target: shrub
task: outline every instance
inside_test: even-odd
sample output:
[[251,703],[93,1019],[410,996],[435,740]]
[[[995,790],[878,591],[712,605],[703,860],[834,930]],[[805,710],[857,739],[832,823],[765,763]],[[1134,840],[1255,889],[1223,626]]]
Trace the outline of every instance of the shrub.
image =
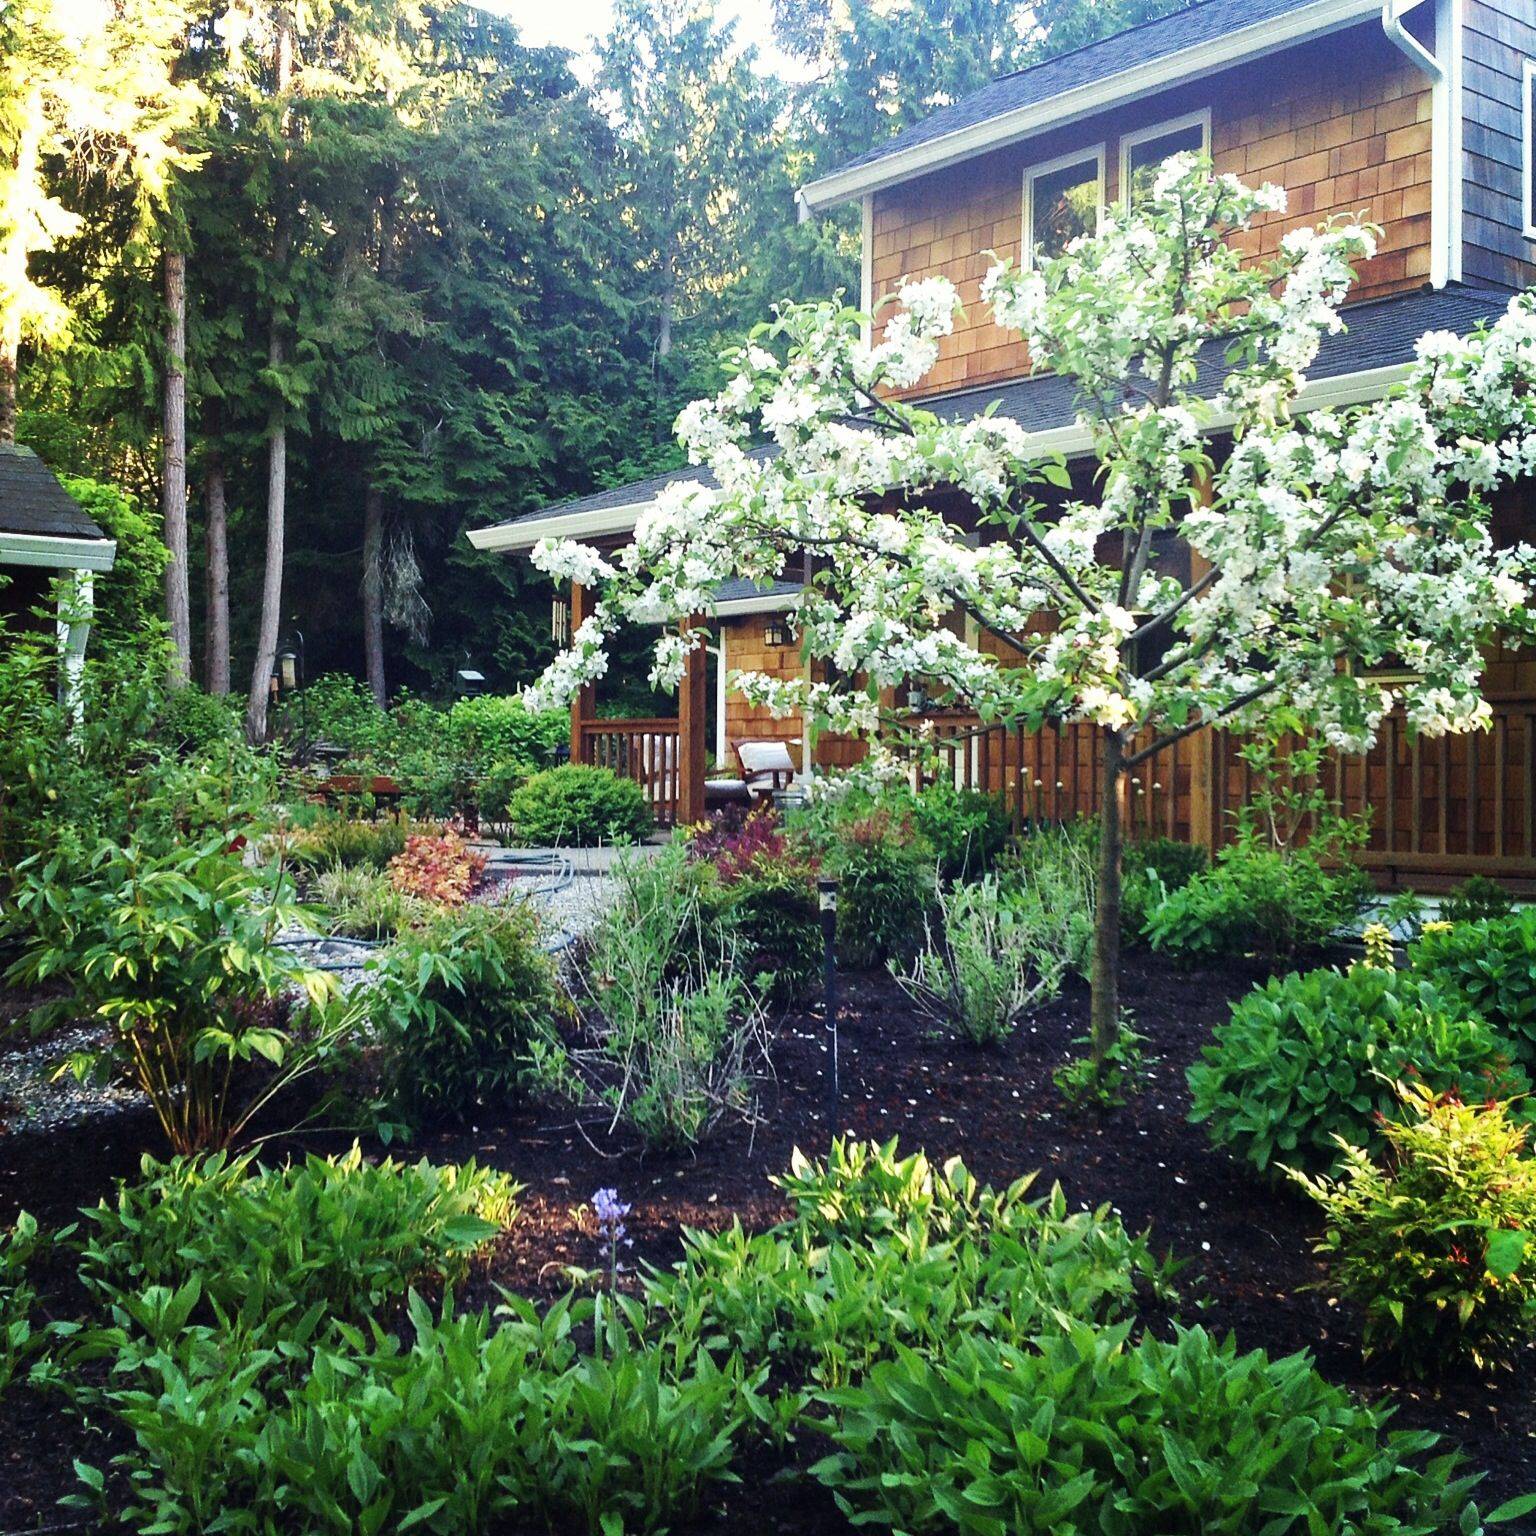
[[946,881],[973,879],[991,870],[1006,847],[1011,830],[1011,820],[1005,803],[999,796],[941,783],[922,788],[913,799],[912,822],[917,834],[928,843],[937,861],[940,877]]
[[650,831],[651,819],[641,787],[631,779],[621,778],[608,769],[576,765],[567,765],[536,774],[511,794],[507,811],[516,837],[525,843],[536,846],[589,846],[605,843],[640,840]]
[[1184,889],[1191,881],[1206,874],[1210,866],[1209,854],[1204,847],[1165,837],[1153,837],[1127,843],[1124,854],[1121,903],[1123,932],[1134,941],[1143,937],[1149,915],[1164,899],[1167,893]]
[[741,976],[738,943],[721,909],[721,886],[711,866],[690,860],[682,842],[675,842],[656,858],[632,857],[619,863],[620,895],[592,932],[583,966],[588,1005],[583,1038],[574,1044],[551,1044],[538,1063],[546,1086],[606,1108],[615,1124],[624,1121],[653,1146],[674,1147],[693,1144],[723,1122],[753,1114],[752,1063],[765,1055],[760,1006]]
[[1330,1166],[1339,1158],[1337,1136],[1376,1151],[1382,1143],[1381,1121],[1398,1107],[1393,1082],[1414,1076],[1436,1089],[1459,1088],[1468,1098],[1525,1091],[1529,1085],[1523,1073],[1509,1064],[1509,1046],[1482,1022],[1453,1009],[1430,985],[1408,974],[1358,967],[1347,972],[1322,970],[1274,979],[1237,1002],[1188,1076],[1192,1097],[1191,1120],[1206,1124],[1213,1144],[1232,1148],[1261,1171],[1280,1161],[1310,1171]]
[[761,862],[727,887],[725,912],[739,943],[738,969],[774,1006],[791,1007],[818,996],[821,985],[824,951],[818,902],[812,876],[802,865]]
[[911,824],[882,809],[840,827],[829,861],[838,878],[837,946],[840,959],[852,967],[871,968],[884,965],[888,960],[910,957],[919,946],[936,897],[934,866],[929,848],[915,836]]
[[446,741],[483,776],[494,764],[516,769],[525,776],[551,763],[557,750],[569,742],[570,718],[566,710],[530,711],[519,696],[487,695],[456,701],[446,713],[445,728]]
[[1010,1035],[1020,1019],[1058,992],[1069,960],[1068,929],[1037,902],[1010,904],[992,875],[938,894],[939,922],[927,924],[925,948],[907,969],[892,960],[891,972],[921,1012],[978,1045],[999,1043]]
[[334,867],[361,868],[383,871],[404,851],[409,830],[405,823],[389,818],[372,821],[326,811],[309,825],[292,830],[282,839],[281,850],[284,858],[298,869],[312,871]]
[[1342,929],[1355,923],[1371,890],[1368,875],[1352,863],[1329,868],[1308,849],[1277,851],[1246,840],[1222,850],[1212,868],[1163,898],[1146,914],[1145,931],[1153,948],[1187,963],[1255,953],[1271,961],[1321,949]]
[[232,698],[208,694],[189,682],[169,691],[160,706],[155,726],[155,736],[183,754],[198,754],[213,748],[235,743],[242,738],[243,724],[236,702]]
[[335,866],[324,871],[317,877],[313,890],[314,899],[328,911],[328,931],[337,936],[376,941],[391,938],[427,916],[421,902],[397,889],[388,876],[364,866],[349,867]]
[[1050,923],[1059,928],[1062,951],[1069,969],[1086,977],[1091,961],[1097,905],[1097,826],[1081,821],[1066,826],[1041,828],[1019,841],[1000,874],[1012,906],[1022,919],[1037,926]]
[[550,1038],[569,1009],[553,963],[540,947],[537,923],[532,911],[521,902],[492,906],[471,905],[443,911],[404,935],[372,964],[367,1007],[381,1046],[385,1104],[411,1120],[470,1113],[476,1106],[513,1097],[525,1083],[535,1043]]
[[1408,1112],[1406,1121],[1382,1126],[1391,1156],[1378,1164],[1363,1148],[1347,1146],[1338,1179],[1296,1177],[1323,1210],[1329,1225],[1316,1250],[1325,1256],[1341,1293],[1363,1311],[1365,1346],[1395,1353],[1414,1371],[1437,1369],[1469,1358],[1479,1366],[1513,1365],[1520,1349],[1536,1334],[1536,1161],[1527,1156],[1528,1130],[1512,1121],[1504,1103],[1469,1105],[1418,1086],[1401,1089]]
[[[34,860],[20,870],[14,917],[24,925],[22,957],[7,971],[7,980],[34,985],[62,981],[68,990],[32,1013],[34,1028],[91,1014],[109,1031],[104,1045],[75,1059],[77,1071],[131,1076],[148,1098],[173,1151],[187,1152],[228,1147],[279,1088],[321,1065],[352,1032],[356,1011],[334,996],[334,979],[304,966],[272,940],[278,929],[299,915],[260,874],[245,866],[223,837],[161,853],[134,842],[122,847],[104,843],[64,884],[58,859]],[[286,1028],[290,988],[305,994],[316,1011],[312,1028],[302,1036]]]
[[1525,1065],[1536,1068],[1536,908],[1527,908],[1511,915],[1443,929],[1428,928],[1409,950],[1410,966],[1467,1011],[1481,1016],[1511,1040]]
[[311,1157],[285,1168],[265,1169],[251,1157],[176,1158],[165,1164],[145,1157],[140,1183],[120,1183],[116,1201],[85,1212],[96,1229],[84,1246],[80,1275],[94,1291],[112,1297],[154,1286],[179,1289],[195,1278],[203,1298],[226,1317],[241,1316],[258,1327],[322,1306],[327,1319],[359,1322],[424,1278],[453,1283],[462,1278],[472,1255],[515,1220],[518,1186],[503,1174],[466,1165],[368,1163],[356,1146],[342,1157]]
[[389,862],[389,878],[395,889],[403,894],[437,906],[454,907],[464,905],[483,878],[487,865],[486,857],[469,847],[462,835],[450,827],[437,834],[416,834],[407,838],[404,849]]
[[1474,1478],[1458,1476],[1455,1454],[1423,1460],[1434,1437],[1383,1433],[1387,1410],[1361,1405],[1322,1379],[1302,1353],[1272,1362],[1262,1351],[1242,1354],[1199,1329],[1177,1330],[1170,1342],[1148,1336],[1131,1346],[1126,1325],[1101,1330],[1078,1323],[1029,1349],[969,1331],[938,1358],[903,1350],[874,1366],[864,1381],[826,1394],[833,1413],[825,1428],[841,1449],[812,1469],[857,1521],[903,1532],[958,1532],[965,1536],[1062,1531],[1231,1533],[1365,1530],[1402,1533],[1477,1528],[1476,1512],[1462,1520]]
[[41,1252],[54,1240],[41,1231],[35,1218],[21,1210],[10,1230],[0,1230],[0,1398],[42,1351],[53,1333],[71,1330],[70,1324],[43,1324],[38,1317],[38,1293],[29,1271]]
[[499,761],[491,764],[480,777],[476,787],[476,806],[482,822],[500,824],[507,822],[511,797],[530,777],[531,769],[516,761]]
[[1441,902],[1441,918],[1455,925],[1509,917],[1514,909],[1513,900],[1507,891],[1495,881],[1485,876],[1473,875]]

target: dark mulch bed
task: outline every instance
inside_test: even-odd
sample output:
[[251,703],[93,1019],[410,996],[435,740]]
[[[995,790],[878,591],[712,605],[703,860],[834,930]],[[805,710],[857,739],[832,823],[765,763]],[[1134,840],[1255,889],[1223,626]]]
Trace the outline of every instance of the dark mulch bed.
[[[1400,1425],[1435,1429],[1461,1441],[1472,1464],[1487,1472],[1484,1508],[1536,1486],[1536,1402],[1528,1369],[1491,1384],[1465,1373],[1429,1387],[1406,1386],[1381,1364],[1361,1361],[1355,1320],[1312,1287],[1322,1276],[1309,1251],[1314,1215],[1298,1195],[1257,1182],[1186,1122],[1184,1071],[1228,1006],[1256,977],[1231,970],[1179,972],[1137,955],[1125,967],[1124,998],[1157,1055],[1152,1084],[1132,1105],[1105,1116],[1069,1113],[1051,1083],[1051,1072],[1085,1028],[1087,993],[1073,989],[1000,1051],[976,1051],[926,1034],[895,986],[882,976],[845,977],[841,1023],[840,1130],[923,1148],[937,1161],[959,1153],[977,1175],[997,1183],[1039,1169],[1042,1189],[1057,1179],[1075,1204],[1113,1204],[1132,1228],[1152,1227],[1156,1244],[1186,1259],[1184,1317],[1277,1354],[1309,1348],[1326,1376],[1372,1398],[1392,1393]],[[605,1139],[601,1125],[584,1126],[535,1109],[426,1137],[419,1149],[436,1160],[475,1159],[510,1171],[527,1185],[522,1218],[474,1283],[470,1299],[494,1299],[492,1284],[550,1297],[564,1289],[564,1267],[602,1262],[591,1219],[580,1210],[594,1189],[611,1184],[632,1204],[633,1260],[667,1264],[679,1256],[679,1226],[769,1225],[784,1213],[768,1176],[785,1168],[795,1145],[814,1152],[827,1140],[825,1032],[814,1015],[782,1022],[759,1126],[732,1132],[689,1156],[662,1159]],[[83,1134],[0,1140],[0,1220],[21,1205],[56,1221],[105,1191],[154,1143],[153,1126],[127,1116]],[[60,1517],[50,1507],[71,1484],[70,1456],[79,1453],[77,1432],[17,1394],[0,1408],[0,1534]],[[778,1468],[768,1459],[747,1469],[746,1486],[706,1523],[710,1531],[830,1533],[849,1530],[828,1499],[807,1483],[769,1484]]]

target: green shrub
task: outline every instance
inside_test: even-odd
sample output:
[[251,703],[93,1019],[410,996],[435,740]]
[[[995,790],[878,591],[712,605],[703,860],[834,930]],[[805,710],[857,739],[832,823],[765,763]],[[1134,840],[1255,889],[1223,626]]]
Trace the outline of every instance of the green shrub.
[[1018,842],[999,873],[1012,906],[1022,919],[1038,927],[1049,923],[1059,929],[1061,949],[1069,969],[1086,977],[1091,963],[1097,902],[1097,826],[1082,820],[1062,826],[1037,828]]
[[508,820],[511,797],[530,778],[532,770],[524,764],[514,761],[496,761],[491,764],[480,777],[476,787],[476,804],[482,822],[503,823]]
[[420,902],[396,888],[389,875],[365,865],[347,867],[339,865],[322,870],[314,882],[313,899],[328,912],[327,928],[333,935],[373,941],[389,939],[427,917],[428,909]]
[[801,864],[758,862],[726,889],[724,912],[739,942],[738,969],[777,1007],[791,1007],[820,995],[824,950],[817,897],[812,876]]
[[946,881],[973,879],[991,870],[1007,845],[1012,821],[1001,797],[969,788],[961,789],[941,782],[924,788],[913,797],[911,816],[915,831],[930,847],[938,865],[940,877]]
[[496,764],[517,768],[524,776],[552,764],[556,751],[570,741],[570,716],[566,710],[529,711],[518,696],[484,695],[455,702],[445,715],[446,740],[482,777]]
[[828,861],[839,880],[836,942],[840,961],[855,968],[873,968],[911,956],[919,947],[936,898],[935,871],[931,850],[915,834],[910,823],[899,819],[885,809],[841,825]]
[[949,1027],[974,1044],[996,1044],[1006,1039],[1024,1016],[1058,993],[1071,956],[1069,928],[1039,902],[1010,900],[992,875],[938,893],[939,918],[926,926],[926,945],[909,967],[892,960],[890,970],[922,1014]]
[[1213,868],[1168,894],[1145,914],[1145,932],[1153,948],[1187,963],[1253,953],[1272,961],[1322,949],[1343,929],[1356,922],[1372,889],[1366,872],[1349,863],[1328,867],[1306,849],[1277,851],[1245,841],[1222,850]]
[[[318,1067],[354,1032],[357,1010],[335,995],[334,978],[305,967],[272,936],[299,916],[264,872],[248,869],[223,833],[200,845],[172,845],[167,853],[138,842],[99,845],[86,866],[63,871],[61,857],[32,860],[19,871],[13,912],[24,953],[6,974],[9,981],[68,988],[32,1013],[34,1028],[92,1015],[107,1029],[104,1041],[75,1060],[81,1074],[130,1076],[147,1096],[173,1151],[186,1152],[223,1148],[237,1140],[254,1115],[284,1085]],[[303,1033],[287,1028],[290,990],[302,993],[312,1006],[311,1026]]]
[[532,846],[583,846],[639,840],[650,831],[651,819],[641,787],[631,779],[621,778],[608,769],[569,764],[534,775],[510,795],[507,812],[516,838]]
[[176,1158],[164,1164],[146,1156],[140,1182],[120,1184],[115,1202],[85,1212],[95,1228],[82,1253],[80,1276],[95,1292],[113,1298],[153,1286],[177,1290],[195,1279],[203,1299],[227,1317],[239,1315],[259,1327],[320,1305],[327,1319],[359,1322],[424,1278],[454,1283],[463,1277],[472,1254],[514,1221],[519,1186],[503,1174],[466,1165],[368,1163],[356,1146],[342,1157],[313,1157],[283,1168],[265,1169],[252,1157]]
[[1184,889],[1192,880],[1205,876],[1210,867],[1209,854],[1204,847],[1165,837],[1152,837],[1129,842],[1124,851],[1121,903],[1123,933],[1134,942],[1143,938],[1149,914],[1164,900],[1167,893]]
[[466,906],[441,911],[408,932],[372,963],[367,1006],[381,1049],[384,1099],[388,1108],[412,1121],[471,1113],[477,1106],[510,1099],[525,1085],[535,1043],[553,1037],[559,1021],[570,1012],[553,963],[540,946],[538,924],[531,908],[521,903]]
[[1429,927],[1409,949],[1409,965],[1462,1008],[1483,1018],[1510,1039],[1527,1068],[1536,1068],[1536,908],[1527,908],[1505,917],[1455,925],[1448,929]]
[[1346,972],[1327,969],[1274,979],[1237,1002],[1187,1076],[1192,1094],[1191,1120],[1206,1124],[1212,1143],[1233,1149],[1261,1171],[1281,1162],[1309,1171],[1330,1167],[1339,1157],[1338,1136],[1375,1151],[1381,1144],[1380,1120],[1398,1108],[1394,1082],[1414,1076],[1436,1089],[1457,1089],[1474,1098],[1523,1092],[1530,1086],[1523,1072],[1510,1065],[1510,1046],[1479,1019],[1466,1017],[1422,979],[1403,973],[1358,967]]
[[183,754],[198,754],[213,748],[238,742],[243,736],[243,723],[237,702],[230,696],[216,696],[204,692],[194,684],[188,683],[169,691],[160,705],[155,726],[155,736]]
[[388,817],[372,820],[326,811],[308,825],[290,831],[282,840],[281,851],[288,863],[299,869],[311,872],[334,867],[350,869],[359,868],[382,871],[404,850],[412,828],[403,821]]
[[1475,1510],[1463,1521],[1474,1477],[1459,1477],[1454,1453],[1424,1460],[1434,1437],[1384,1433],[1387,1410],[1356,1404],[1345,1391],[1326,1383],[1302,1353],[1273,1361],[1260,1351],[1239,1355],[1232,1340],[1219,1344],[1201,1329],[1177,1330],[1170,1342],[1148,1336],[1131,1346],[1126,1325],[1100,1330],[1078,1323],[1028,1349],[972,1331],[936,1358],[905,1350],[875,1365],[863,1381],[826,1394],[833,1412],[825,1428],[841,1449],[812,1469],[858,1522],[909,1533],[958,1532],[965,1536],[1015,1536],[1020,1533],[1199,1531],[1205,1536],[1351,1531],[1414,1533],[1478,1528]]
[[1325,1213],[1328,1227],[1316,1250],[1326,1258],[1342,1295],[1363,1312],[1367,1353],[1380,1348],[1399,1356],[1410,1369],[1424,1373],[1471,1360],[1477,1365],[1512,1365],[1536,1332],[1536,1162],[1527,1153],[1528,1129],[1511,1121],[1507,1104],[1468,1105],[1418,1087],[1402,1089],[1408,1117],[1382,1127],[1391,1156],[1379,1163],[1360,1147],[1347,1147],[1338,1179],[1296,1177]]
[[1513,900],[1507,891],[1495,881],[1485,876],[1473,875],[1441,902],[1441,919],[1455,925],[1509,917],[1514,909]]
[[44,1324],[38,1314],[38,1291],[29,1270],[43,1250],[53,1242],[28,1212],[20,1211],[10,1230],[0,1230],[0,1398],[42,1352],[55,1331],[71,1327],[66,1324]]

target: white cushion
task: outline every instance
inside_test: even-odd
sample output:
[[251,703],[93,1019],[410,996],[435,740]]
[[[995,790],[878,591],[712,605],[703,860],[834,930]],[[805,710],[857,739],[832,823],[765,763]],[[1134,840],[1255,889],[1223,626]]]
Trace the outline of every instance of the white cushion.
[[795,766],[787,743],[783,741],[743,741],[737,749],[744,771],[750,775],[761,775],[781,772],[794,774]]

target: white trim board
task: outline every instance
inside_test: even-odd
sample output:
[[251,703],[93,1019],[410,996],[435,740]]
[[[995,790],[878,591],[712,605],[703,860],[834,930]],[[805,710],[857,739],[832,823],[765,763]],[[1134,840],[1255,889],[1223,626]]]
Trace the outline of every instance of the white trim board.
[[804,186],[797,195],[803,206],[814,212],[946,167],[990,149],[1013,143],[1048,128],[1060,127],[1141,96],[1153,94],[1381,14],[1382,0],[1316,0],[1287,14],[1245,26],[1201,44],[1133,65],[1112,75],[910,147],[873,162],[833,173]]
[[1090,162],[1095,166],[1097,179],[1096,228],[1101,230],[1106,210],[1107,142],[1101,142],[1024,168],[1022,187],[1021,265],[1024,270],[1033,270],[1035,258],[1035,243],[1033,239],[1035,184],[1040,178]]
[[59,536],[0,531],[0,564],[108,572],[114,567],[117,544],[113,539],[84,539]]
[[653,505],[654,501],[642,501],[548,516],[529,521],[504,524],[469,530],[467,536],[474,549],[490,552],[526,551],[545,538],[580,539],[633,530],[638,514]]
[[1522,118],[1523,150],[1521,155],[1523,232],[1527,239],[1536,240],[1536,208],[1533,204],[1533,179],[1536,175],[1536,59],[1523,61],[1522,76]]
[[1201,154],[1210,155],[1212,143],[1212,110],[1209,105],[1194,111],[1122,133],[1119,142],[1116,202],[1124,205],[1129,199],[1130,159],[1134,148],[1150,141],[1195,127],[1201,130]]

